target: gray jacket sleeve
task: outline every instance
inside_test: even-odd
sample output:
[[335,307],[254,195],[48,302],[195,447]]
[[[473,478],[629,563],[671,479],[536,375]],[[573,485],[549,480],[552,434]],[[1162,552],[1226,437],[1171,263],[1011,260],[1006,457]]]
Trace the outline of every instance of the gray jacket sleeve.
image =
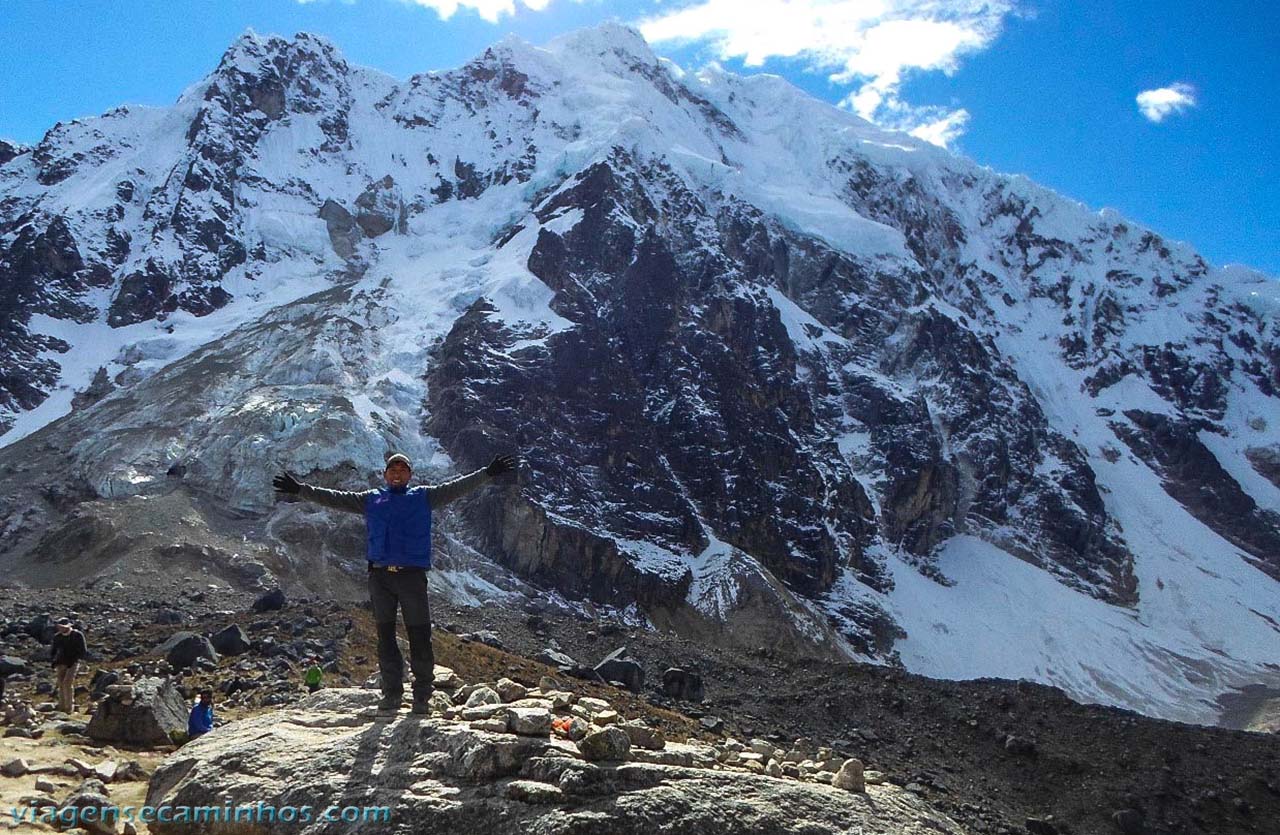
[[482,468],[474,472],[438,485],[427,487],[428,500],[432,509],[437,509],[467,494],[489,482],[491,476]]
[[358,492],[342,491],[302,484],[298,495],[304,499],[330,508],[363,515],[365,508],[366,497],[375,491],[370,490]]

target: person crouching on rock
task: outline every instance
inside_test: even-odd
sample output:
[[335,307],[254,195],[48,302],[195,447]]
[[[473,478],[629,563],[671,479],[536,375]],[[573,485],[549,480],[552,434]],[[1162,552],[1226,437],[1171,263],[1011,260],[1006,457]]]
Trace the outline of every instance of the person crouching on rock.
[[68,618],[63,617],[56,622],[55,634],[52,639],[50,658],[55,671],[57,699],[57,710],[69,714],[74,712],[74,692],[75,678],[80,662],[87,653],[87,646],[83,633],[75,629]]
[[213,695],[212,690],[206,689],[199,692],[190,714],[188,724],[188,737],[192,740],[212,730],[214,720],[213,701]]
[[384,472],[385,487],[358,492],[339,491],[303,484],[287,472],[273,478],[274,489],[335,509],[364,515],[367,532],[368,585],[377,635],[378,660],[382,694],[378,707],[379,712],[397,712],[403,697],[403,660],[396,641],[397,608],[402,612],[409,643],[411,668],[414,676],[413,713],[428,714],[433,685],[434,665],[426,572],[431,568],[431,513],[516,467],[516,458],[511,455],[498,455],[487,467],[439,485],[408,486],[412,473],[408,457],[398,453],[387,456]]

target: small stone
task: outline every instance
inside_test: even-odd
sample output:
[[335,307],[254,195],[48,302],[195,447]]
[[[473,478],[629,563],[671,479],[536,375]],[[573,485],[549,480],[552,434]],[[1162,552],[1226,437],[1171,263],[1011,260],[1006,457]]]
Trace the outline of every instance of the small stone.
[[583,757],[589,761],[618,761],[627,759],[631,748],[630,739],[626,732],[615,726],[609,726],[600,730],[587,734],[578,744]]
[[113,781],[119,768],[119,763],[112,760],[105,760],[93,767],[92,774],[105,783],[109,783]]
[[638,723],[630,722],[618,725],[628,734],[633,748],[641,748],[649,750],[662,750],[665,746],[665,738],[661,731]]
[[52,793],[57,791],[57,786],[52,781],[42,777],[35,779],[34,789],[37,791],[48,793]]
[[764,773],[768,776],[778,778],[784,777],[783,771],[779,762],[777,759],[770,759],[766,764],[764,768]]
[[93,766],[83,760],[75,758],[69,758],[64,761],[74,769],[79,776],[84,777],[89,777],[94,774]]
[[576,702],[577,705],[592,713],[597,713],[611,708],[611,705],[606,701],[602,699],[591,697],[580,697]]
[[507,799],[533,804],[554,804],[563,802],[565,798],[564,793],[559,787],[531,780],[515,780],[505,786],[504,794]]
[[528,688],[508,678],[501,678],[494,687],[495,692],[498,694],[502,701],[508,703],[520,700],[526,696]]
[[30,769],[28,762],[22,758],[13,758],[0,765],[0,773],[7,777],[20,777],[28,773]]
[[508,723],[506,719],[498,717],[492,717],[485,719],[471,721],[469,726],[474,730],[492,733],[504,733],[508,731]]
[[617,723],[620,719],[619,714],[615,711],[610,709],[601,711],[593,716],[593,723],[603,726]]
[[874,770],[866,770],[864,773],[864,781],[866,784],[875,785],[883,784],[885,781],[885,776],[882,772]]
[[551,730],[552,716],[548,710],[537,708],[511,708],[507,715],[508,730],[515,734],[525,736],[547,736]]
[[465,707],[475,707],[488,704],[501,704],[503,701],[497,692],[486,686],[481,686],[472,691],[466,700]]
[[463,707],[460,713],[463,720],[472,721],[489,719],[499,715],[505,716],[509,709],[505,704],[483,704],[472,707]]
[[439,665],[435,665],[433,669],[433,685],[436,690],[455,690],[460,684],[460,680],[454,671],[450,668]]
[[1035,755],[1037,750],[1034,741],[1026,738],[1013,735],[1008,735],[1004,742],[1004,747],[1006,751],[1015,755],[1022,756],[1031,756]]
[[843,764],[832,782],[835,787],[844,789],[853,792],[865,792],[864,764],[856,758],[849,758]]

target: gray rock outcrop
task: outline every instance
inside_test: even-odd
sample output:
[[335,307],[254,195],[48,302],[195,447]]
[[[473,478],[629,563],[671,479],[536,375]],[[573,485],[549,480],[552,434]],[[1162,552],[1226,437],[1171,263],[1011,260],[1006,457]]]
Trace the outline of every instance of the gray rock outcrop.
[[[389,720],[373,717],[378,693],[353,689],[331,689],[312,695],[284,711],[231,723],[169,755],[152,775],[147,804],[251,806],[259,802],[291,805],[387,807],[386,819],[358,824],[312,820],[308,823],[244,825],[242,833],[290,832],[311,835],[364,832],[428,835],[439,833],[483,832],[487,835],[534,835],[538,833],[636,835],[662,831],[707,833],[805,833],[890,832],[900,835],[961,835],[966,831],[913,794],[891,785],[872,785],[864,795],[820,783],[771,778],[762,775],[647,762],[592,763],[581,760],[568,740],[492,733],[440,718],[423,719],[406,713]],[[152,823],[155,835],[193,832],[189,825]]]

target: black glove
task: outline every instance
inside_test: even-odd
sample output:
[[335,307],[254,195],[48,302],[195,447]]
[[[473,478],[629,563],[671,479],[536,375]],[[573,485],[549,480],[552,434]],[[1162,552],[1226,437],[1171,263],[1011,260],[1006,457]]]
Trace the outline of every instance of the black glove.
[[485,469],[486,473],[491,477],[495,477],[514,470],[517,464],[517,460],[514,455],[507,454],[496,456],[493,460]]
[[281,493],[292,495],[300,493],[302,484],[294,477],[286,471],[283,474],[275,476],[272,483],[275,490]]

